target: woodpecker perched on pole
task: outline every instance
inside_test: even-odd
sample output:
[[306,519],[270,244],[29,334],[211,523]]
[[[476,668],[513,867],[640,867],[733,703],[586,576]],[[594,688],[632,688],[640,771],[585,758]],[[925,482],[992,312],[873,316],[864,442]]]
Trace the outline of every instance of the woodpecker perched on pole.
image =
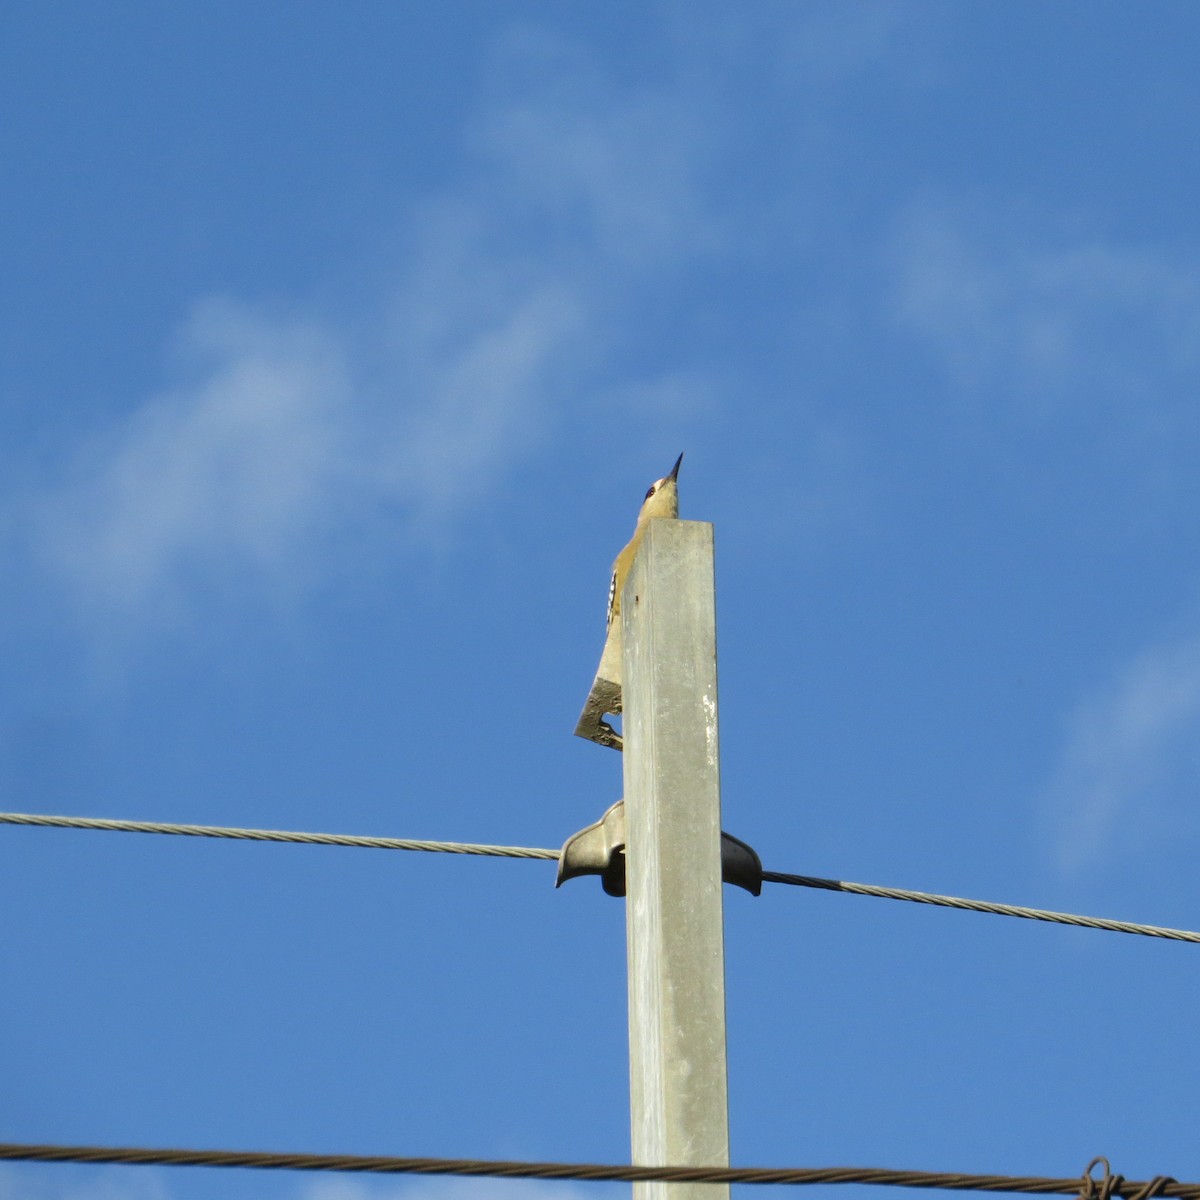
[[622,712],[621,673],[622,643],[620,615],[621,596],[631,564],[652,519],[677,519],[679,514],[677,478],[683,456],[681,452],[669,474],[651,485],[642,504],[632,538],[618,555],[613,565],[608,602],[606,642],[597,673],[575,731],[577,735],[617,749],[622,749],[622,738],[603,718],[605,714]]
[[621,595],[630,567],[650,520],[659,518],[678,519],[679,511],[677,477],[683,456],[682,452],[669,474],[651,485],[646,494],[638,516],[633,536],[617,557],[614,563],[610,584],[607,615],[607,628],[611,631],[613,622],[619,618]]

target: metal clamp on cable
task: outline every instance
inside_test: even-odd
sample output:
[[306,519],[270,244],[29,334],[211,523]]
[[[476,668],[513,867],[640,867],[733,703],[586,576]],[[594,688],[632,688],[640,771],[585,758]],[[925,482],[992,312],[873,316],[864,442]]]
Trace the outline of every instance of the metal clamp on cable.
[[[1110,1164],[1107,1158],[1101,1156],[1092,1159],[1086,1167],[1082,1177],[1082,1188],[1079,1200],[1113,1200],[1114,1195],[1121,1196],[1121,1186],[1124,1181],[1122,1176],[1112,1174]],[[1103,1175],[1098,1179],[1092,1174],[1097,1165],[1103,1167]]]
[[[626,833],[624,801],[620,800],[607,810],[602,819],[568,838],[561,851],[555,887],[560,887],[566,880],[585,875],[600,875],[604,892],[615,897],[624,897],[626,893],[625,859]],[[756,852],[747,844],[729,834],[721,832],[721,861],[723,881],[742,888],[757,896],[761,893],[763,874],[761,862]]]
[[[1167,1186],[1178,1183],[1173,1177],[1162,1175],[1157,1176],[1127,1193],[1126,1189],[1135,1187],[1128,1183],[1122,1175],[1112,1173],[1109,1161],[1103,1157],[1096,1157],[1088,1164],[1083,1175],[1079,1200],[1111,1200],[1115,1197],[1122,1197],[1126,1200],[1151,1200],[1166,1193]],[[1097,1166],[1103,1167],[1103,1174],[1098,1180],[1092,1173]]]

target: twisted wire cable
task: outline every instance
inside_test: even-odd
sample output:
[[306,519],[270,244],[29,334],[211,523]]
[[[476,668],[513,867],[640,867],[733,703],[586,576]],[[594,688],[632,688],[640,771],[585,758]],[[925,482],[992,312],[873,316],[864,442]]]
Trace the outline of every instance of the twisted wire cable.
[[969,911],[1014,917],[1185,942],[1200,943],[1200,933],[1191,931],[1108,919],[910,890],[791,874],[763,871],[763,879],[770,882],[927,904]]
[[[1130,1181],[1111,1173],[1105,1160],[1093,1160],[1084,1175],[1070,1178],[949,1173],[867,1168],[810,1168],[676,1167],[377,1156],[322,1155],[249,1151],[198,1150],[0,1143],[0,1160],[105,1164],[196,1166],[591,1181],[646,1181],[805,1185],[828,1184],[859,1184],[966,1191],[1003,1192],[1037,1195],[1077,1195],[1083,1200],[1146,1200],[1158,1196],[1200,1200],[1200,1183],[1181,1183],[1165,1175],[1146,1182]],[[1096,1162],[1104,1162],[1105,1175],[1099,1180],[1090,1174]]]
[[245,828],[16,813],[0,813],[0,824],[178,835],[255,841],[447,853],[481,856],[558,860],[559,850],[483,844]]
[[[1,812],[0,824],[164,834],[285,843],[431,852],[555,861],[561,856],[557,849],[260,829]],[[919,903],[962,910],[1200,944],[1200,932],[925,892],[765,870],[761,878],[767,882]]]
[[[347,1154],[295,1154],[264,1151],[198,1150],[151,1150],[143,1147],[26,1145],[0,1141],[0,1159],[42,1163],[100,1163],[175,1166],[223,1166],[300,1171],[367,1171],[382,1175],[456,1175],[533,1180],[698,1183],[869,1183],[884,1187],[939,1188],[953,1192],[1012,1192],[1030,1195],[1079,1195],[1081,1200],[1109,1200],[1116,1195],[1128,1200],[1151,1200],[1152,1196],[1176,1196],[1182,1200],[1200,1200],[1200,1183],[1181,1183],[1164,1174],[1142,1183],[1112,1174],[1105,1159],[1093,1159],[1084,1175],[1065,1178],[1037,1175],[968,1175],[937,1171],[904,1171],[856,1166],[823,1166],[819,1169],[781,1166],[633,1166],[592,1163],[532,1163],[473,1158],[401,1158]],[[1095,1163],[1104,1163],[1104,1177],[1099,1180],[1091,1175]]]

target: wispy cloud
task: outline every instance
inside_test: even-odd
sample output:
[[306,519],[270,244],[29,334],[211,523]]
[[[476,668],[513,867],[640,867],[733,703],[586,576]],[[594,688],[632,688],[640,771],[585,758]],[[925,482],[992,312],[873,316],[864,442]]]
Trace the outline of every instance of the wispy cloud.
[[506,37],[495,53],[496,98],[475,121],[470,138],[477,151],[498,173],[489,180],[495,200],[510,204],[515,227],[520,228],[521,214],[538,216],[539,256],[565,254],[577,268],[587,263],[611,277],[680,257],[693,258],[721,244],[719,201],[706,186],[705,175],[719,152],[721,127],[710,101],[688,79],[679,59],[665,70],[665,78],[616,86],[581,47],[541,29],[525,28]]
[[986,388],[1010,393],[1012,414],[1026,418],[1042,418],[1079,409],[1134,412],[1152,398],[1158,419],[1169,404],[1184,419],[1194,405],[1171,393],[1192,382],[1200,360],[1200,256],[1192,250],[1117,243],[1073,230],[1066,224],[996,199],[988,206],[926,201],[913,205],[900,225],[892,247],[895,274],[894,315],[900,326],[926,343],[948,370],[954,384],[970,393]]
[[[527,1180],[475,1179],[368,1178],[349,1174],[314,1175],[291,1174],[289,1187],[280,1188],[280,1179],[272,1180],[271,1196],[293,1196],[297,1200],[583,1200],[617,1195],[622,1185],[603,1186]],[[178,1193],[170,1188],[170,1168],[68,1167],[27,1164],[6,1164],[0,1167],[0,1200],[170,1200]],[[213,1177],[214,1194],[220,1191],[220,1179]]]
[[[374,272],[378,288],[350,312],[226,297],[203,297],[181,319],[163,386],[130,402],[105,430],[67,445],[36,486],[0,501],[0,526],[26,530],[39,558],[86,612],[172,620],[209,593],[284,584],[292,592],[327,559],[320,551],[353,536],[451,541],[457,520],[551,440],[573,408],[608,402],[632,430],[686,420],[689,409],[711,413],[721,407],[722,381],[687,355],[622,368],[612,351],[636,338],[643,313],[660,305],[673,271],[743,248],[751,222],[728,184],[739,136],[705,63],[714,49],[694,20],[668,5],[659,13],[667,51],[663,70],[617,80],[586,49],[538,28],[516,30],[497,44],[473,114],[464,126],[458,173],[443,189],[404,203],[404,256]],[[745,70],[758,54],[745,51],[769,32],[781,81],[796,75],[797,55],[825,65],[839,81],[890,54],[905,23],[902,5],[880,0],[847,13],[844,5],[778,6],[744,40]]]
[[551,285],[515,290],[510,303],[441,352],[432,344],[410,345],[404,368],[387,381],[369,377],[377,346],[356,357],[332,324],[261,315],[230,301],[203,302],[178,336],[197,377],[139,405],[102,437],[77,448],[60,481],[30,502],[44,557],[90,606],[168,611],[221,580],[262,581],[284,576],[301,584],[319,548],[365,508],[392,506],[410,527],[435,524],[456,517],[494,477],[530,451],[539,411],[548,401],[543,374],[565,350],[576,331],[577,307]]
[[[409,256],[375,300],[356,316],[297,315],[220,297],[201,300],[176,336],[179,381],[130,408],[99,436],[65,448],[57,478],[8,504],[27,512],[41,556],[89,607],[171,614],[208,587],[282,577],[296,583],[320,556],[311,550],[343,531],[354,517],[367,527],[382,514],[412,536],[442,535],[505,474],[529,459],[552,434],[571,397],[585,391],[589,350],[603,344],[615,296],[699,231],[700,218],[685,223],[693,138],[683,109],[647,90],[611,105],[612,93],[597,81],[589,105],[557,103],[570,92],[560,71],[549,73],[557,87],[513,96],[514,59],[531,49],[509,47],[475,133],[476,153],[456,186],[415,205]],[[573,208],[584,215],[578,227],[554,236],[553,221]]]
[[173,1194],[167,1185],[167,1170],[142,1167],[132,1168],[90,1167],[13,1163],[0,1166],[0,1200],[170,1200]]
[[179,336],[185,353],[196,360],[200,379],[150,398],[94,444],[75,448],[73,462],[59,485],[38,499],[39,528],[47,556],[90,597],[122,605],[157,599],[204,564],[220,559],[239,568],[264,568],[287,554],[288,548],[321,513],[348,449],[342,418],[350,389],[338,347],[320,327],[263,318],[231,304],[211,302],[200,306]]
[[752,5],[732,6],[716,0],[672,0],[667,9],[679,36],[703,48],[706,58],[740,56],[760,74],[767,72],[788,89],[817,90],[850,82],[864,70],[886,70],[891,77],[912,81],[925,74],[940,54],[938,0],[917,7],[902,0],[863,0],[851,6],[839,0],[811,0],[801,5],[782,0],[769,0]]
[[1143,652],[1077,706],[1067,722],[1064,743],[1043,800],[1057,860],[1065,870],[1074,871],[1106,861],[1120,848],[1140,851],[1167,838],[1197,833],[1196,796],[1200,789],[1200,637],[1193,636]]
[[331,1176],[309,1181],[298,1194],[298,1200],[584,1200],[587,1195],[603,1198],[606,1193],[616,1194],[617,1185],[597,1191],[591,1190],[584,1184],[522,1180],[476,1179],[469,1180],[459,1179],[384,1180],[345,1176]]

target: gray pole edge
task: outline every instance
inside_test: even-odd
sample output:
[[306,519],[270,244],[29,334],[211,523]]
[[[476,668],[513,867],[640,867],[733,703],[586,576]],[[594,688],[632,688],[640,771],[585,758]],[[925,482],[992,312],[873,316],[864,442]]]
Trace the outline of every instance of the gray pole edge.
[[[713,527],[707,523],[665,519],[652,521],[630,571],[623,597],[624,786],[627,833],[627,928],[629,991],[632,1162],[650,1165],[729,1165],[729,1149],[720,829]],[[720,1200],[729,1196],[728,1185],[649,1182],[634,1185],[635,1200]]]

